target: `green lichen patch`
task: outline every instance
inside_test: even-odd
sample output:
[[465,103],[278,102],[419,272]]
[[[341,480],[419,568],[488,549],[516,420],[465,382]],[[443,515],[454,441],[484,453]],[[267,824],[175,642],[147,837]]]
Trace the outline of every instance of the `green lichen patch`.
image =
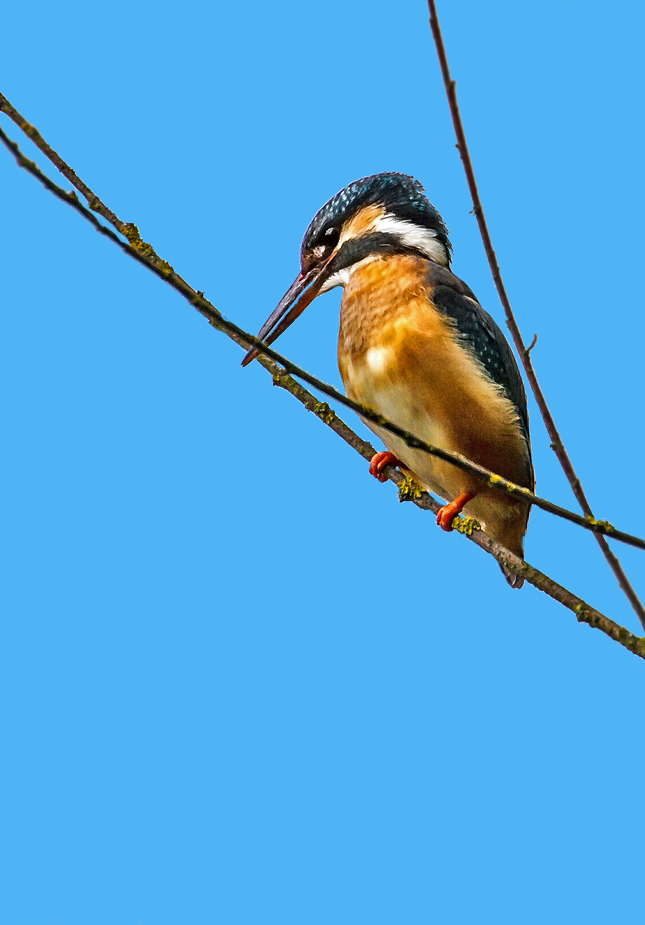
[[152,246],[139,238],[136,242],[130,242],[132,247],[142,256],[148,258],[157,256]]
[[610,534],[615,531],[615,527],[609,522],[595,519],[589,516],[585,517],[586,522],[593,526],[599,527],[603,529],[606,533]]
[[575,605],[574,609],[578,622],[587,622],[587,618],[589,614],[589,609],[582,603],[578,603],[580,604]]
[[[135,247],[141,243],[141,237],[137,226],[133,223],[125,223],[123,232],[131,245]],[[92,204],[89,205],[92,209]]]
[[327,425],[332,423],[337,416],[327,403],[315,401],[312,411]]
[[399,487],[398,497],[400,502],[417,500],[421,498],[423,491],[422,487],[410,476],[405,476]]
[[473,532],[481,530],[481,524],[475,518],[469,517],[463,518],[457,515],[453,520],[452,527],[458,532],[468,536],[472,536]]

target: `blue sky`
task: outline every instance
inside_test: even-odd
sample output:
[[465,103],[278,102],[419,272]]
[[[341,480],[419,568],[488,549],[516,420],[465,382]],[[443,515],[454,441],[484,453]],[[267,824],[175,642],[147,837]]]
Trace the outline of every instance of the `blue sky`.
[[[531,588],[511,592],[491,559],[368,477],[366,464],[254,366],[240,369],[241,352],[157,279],[125,257],[0,152],[2,203],[4,432],[2,710],[2,921],[18,925],[221,925],[328,923],[639,923],[643,811],[637,788],[643,761],[643,663]],[[423,3],[365,3],[138,6],[117,1],[106,7],[34,5],[4,10],[0,88],[106,202],[230,318],[255,332],[294,278],[301,236],[316,209],[352,179],[383,170],[400,170],[418,177],[451,229],[455,269],[502,324],[454,140]],[[641,126],[643,9],[634,2],[479,2],[440,3],[445,39],[494,244],[524,337],[540,334],[533,356],[538,376],[597,515],[642,535],[642,346],[645,330],[640,279],[643,198]],[[591,537],[570,525],[534,510],[527,539],[527,559],[632,630],[640,629]],[[322,378],[339,384],[335,358],[339,293],[321,296],[279,342],[281,351]],[[571,508],[574,502],[531,400],[532,433],[539,493]],[[642,552],[616,547],[636,587],[645,596]]]

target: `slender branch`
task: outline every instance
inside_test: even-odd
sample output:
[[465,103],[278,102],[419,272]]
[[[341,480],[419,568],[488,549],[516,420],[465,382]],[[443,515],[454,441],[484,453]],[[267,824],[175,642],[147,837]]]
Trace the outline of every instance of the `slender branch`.
[[[506,315],[507,324],[548,432],[552,447],[569,482],[576,498],[586,517],[593,520],[592,510],[549,409],[533,368],[530,353],[536,339],[527,350],[525,346],[504,285],[480,198],[457,99],[456,83],[451,76],[436,7],[436,0],[428,0],[431,27],[457,141],[457,146],[464,168],[473,203],[473,208],[493,278]],[[595,537],[606,559],[620,586],[645,629],[645,608],[636,593],[618,559],[603,536],[596,532]]]
[[[317,388],[356,410],[363,416],[373,415],[370,409],[363,408],[305,372],[223,317],[201,293],[195,290],[173,272],[164,260],[159,266],[147,255],[123,241],[110,229],[102,225],[90,211],[80,203],[75,193],[68,193],[45,175],[35,163],[24,156],[17,145],[0,129],[0,139],[11,152],[19,165],[33,175],[50,191],[73,208],[94,226],[97,231],[111,240],[130,256],[168,283],[202,314],[212,326],[225,333],[245,350],[252,344],[262,352],[257,361],[272,375],[274,384],[286,390],[366,459],[371,459],[375,451],[371,445],[354,433],[326,403],[320,402],[289,375],[289,370],[311,382]],[[637,656],[645,659],[645,637],[640,638],[591,606],[568,590],[506,549],[482,531],[476,522],[458,517],[454,519],[456,529],[502,564],[573,612],[579,621],[599,630]],[[440,504],[409,477],[405,476],[391,465],[384,470],[387,477],[399,487],[399,500],[414,502],[420,509],[438,512]],[[412,435],[407,435],[413,441],[418,440]],[[406,431],[397,430],[402,436]]]
[[[510,552],[481,530],[475,529],[469,520],[459,517],[455,519],[455,528],[469,540],[491,555],[501,564],[523,577],[526,581],[558,602],[575,614],[577,620],[601,631],[639,657],[645,659],[645,637],[639,637],[595,609],[549,577]],[[286,372],[273,376],[274,384],[283,387],[367,460],[374,456],[374,447],[354,433],[325,403],[318,402],[313,395],[301,386]],[[399,487],[399,501],[412,501],[420,509],[437,513],[441,506],[434,497],[392,466],[386,466],[383,473]],[[258,357],[259,362],[267,368],[269,361],[264,357]]]
[[145,266],[187,298],[195,308],[217,328],[228,334],[237,343],[246,347],[255,346],[262,355],[281,365],[287,372],[300,378],[319,391],[355,412],[360,416],[404,440],[409,447],[420,450],[452,464],[458,468],[487,482],[488,487],[497,489],[589,530],[609,535],[615,539],[645,551],[645,540],[616,529],[610,522],[584,518],[545,499],[466,458],[424,441],[380,415],[372,409],[353,400],[300,367],[221,315],[214,306],[173,271],[169,264],[156,256],[154,260],[147,254],[121,240],[112,230],[101,224],[87,208],[82,205],[75,194],[66,192],[47,177],[34,162],[25,157],[17,144],[0,128],[0,139],[11,152],[19,165],[31,173],[60,199],[66,202],[93,224],[97,231],[113,240],[124,252]]
[[[151,266],[165,274],[174,272],[171,266],[157,255],[152,246],[141,239],[137,226],[132,223],[126,223],[119,219],[79,177],[74,171],[45,140],[35,126],[28,122],[12,105],[4,95],[0,92],[0,112],[4,112],[14,122],[54,165],[86,199],[90,209],[103,217],[126,238],[134,251],[141,256],[148,259],[144,262],[146,266]],[[69,194],[61,196],[44,181],[41,176],[37,178],[56,195],[66,201]],[[100,223],[93,222],[96,228],[102,233]],[[3,142],[15,153],[3,136]]]

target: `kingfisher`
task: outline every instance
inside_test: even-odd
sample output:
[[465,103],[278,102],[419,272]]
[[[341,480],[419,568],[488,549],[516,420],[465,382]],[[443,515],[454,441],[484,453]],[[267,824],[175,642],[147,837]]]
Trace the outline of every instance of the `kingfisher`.
[[[504,335],[467,285],[450,271],[452,248],[445,223],[416,179],[400,173],[386,172],[355,180],[330,199],[314,216],[302,240],[299,274],[257,335],[271,345],[317,296],[337,286],[343,287],[338,347],[339,370],[348,396],[427,442],[461,455],[534,492],[535,487],[525,390],[515,358]],[[388,448],[372,457],[369,471],[377,480],[386,481],[385,466],[396,465],[446,502],[437,514],[437,523],[444,531],[451,531],[454,518],[461,513],[476,519],[490,536],[522,559],[530,505],[490,487],[485,481],[416,448],[368,420],[364,422]],[[523,579],[501,566],[511,588],[522,588]],[[259,355],[253,348],[244,357],[243,366]]]

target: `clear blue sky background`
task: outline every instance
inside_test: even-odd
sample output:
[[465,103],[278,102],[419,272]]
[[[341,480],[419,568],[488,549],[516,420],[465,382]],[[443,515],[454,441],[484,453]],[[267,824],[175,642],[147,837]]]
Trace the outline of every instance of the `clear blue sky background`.
[[[241,352],[168,288],[112,246],[0,152],[3,435],[2,807],[0,921],[9,925],[257,925],[433,923],[643,923],[643,663],[530,587],[512,593],[491,559],[368,477],[366,464],[256,366],[240,369]],[[295,276],[301,236],[317,207],[352,179],[381,170],[399,170],[419,177],[453,233],[454,267],[501,323],[502,316],[484,256],[454,140],[423,1],[232,4],[89,5],[72,0],[63,10],[46,3],[4,9],[0,88],[113,209],[231,318],[255,332]],[[532,3],[443,0],[439,11],[493,239],[524,336],[540,335],[533,357],[546,395],[597,514],[643,534],[642,289],[642,4],[563,0]],[[639,626],[589,534],[536,510],[529,524],[527,559],[636,632]],[[323,378],[339,384],[335,355],[339,293],[321,297],[279,343],[282,351]],[[534,452],[540,493],[570,507],[574,502],[531,401]],[[617,548],[639,592],[645,595],[644,554]]]

